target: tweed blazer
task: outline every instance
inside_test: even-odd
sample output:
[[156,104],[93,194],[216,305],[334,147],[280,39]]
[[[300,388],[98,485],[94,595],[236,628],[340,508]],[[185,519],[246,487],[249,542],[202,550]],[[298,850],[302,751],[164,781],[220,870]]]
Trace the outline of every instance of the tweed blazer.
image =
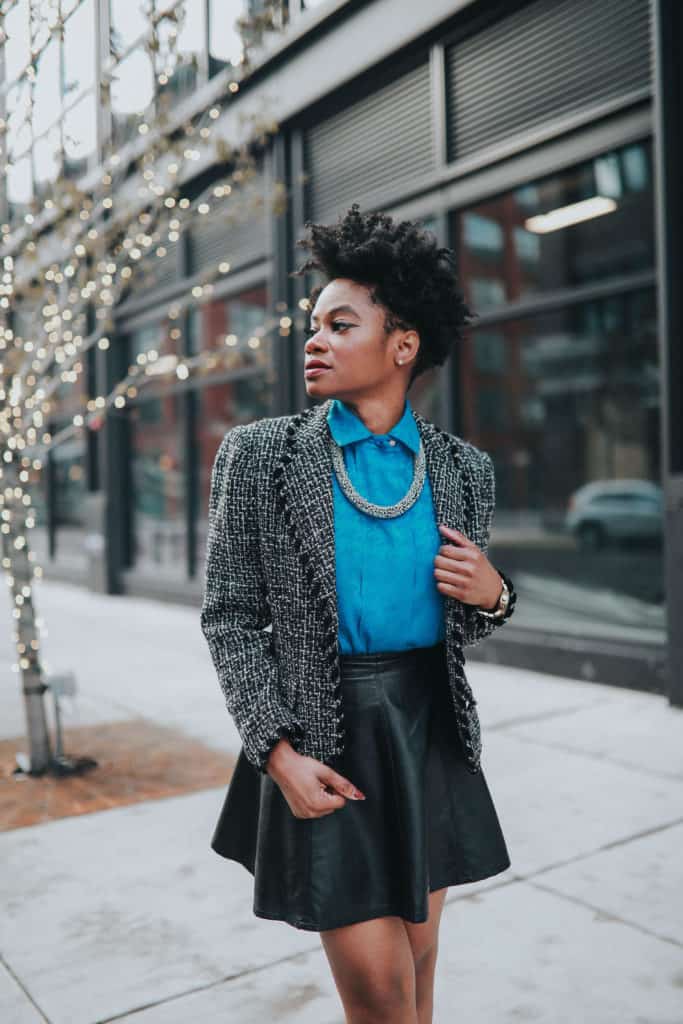
[[[292,415],[265,418],[229,429],[220,444],[212,467],[205,569],[205,588],[199,619],[228,709],[238,729],[246,758],[262,773],[269,753],[280,737],[286,736],[295,749],[336,768],[344,747],[344,708],[341,700],[332,472],[327,415],[332,399]],[[469,442],[438,427],[412,409],[424,447],[437,521],[460,530],[486,553],[495,502],[495,482],[492,458]],[[463,647],[479,643],[507,621],[483,618],[474,607],[445,596],[445,640],[453,717],[471,773],[480,771],[481,733],[476,700],[466,677]]]

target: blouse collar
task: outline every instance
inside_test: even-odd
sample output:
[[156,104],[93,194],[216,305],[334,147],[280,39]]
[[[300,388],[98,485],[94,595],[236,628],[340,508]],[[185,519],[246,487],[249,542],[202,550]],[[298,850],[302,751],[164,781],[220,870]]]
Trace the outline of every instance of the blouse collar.
[[419,452],[420,442],[420,434],[414,418],[411,405],[406,395],[403,414],[397,423],[385,434],[376,434],[369,430],[352,408],[339,399],[334,399],[327,414],[327,419],[330,429],[335,441],[342,446],[349,443],[370,438],[393,438],[399,440],[415,453]]

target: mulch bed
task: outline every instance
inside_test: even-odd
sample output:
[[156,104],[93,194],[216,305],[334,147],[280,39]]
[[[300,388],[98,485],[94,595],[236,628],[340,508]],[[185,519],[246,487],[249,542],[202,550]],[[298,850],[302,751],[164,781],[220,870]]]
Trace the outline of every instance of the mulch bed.
[[25,738],[0,740],[0,832],[67,817],[139,802],[225,785],[230,781],[236,757],[212,749],[178,730],[158,725],[143,718],[120,722],[63,728],[63,746],[66,757],[89,757],[97,760],[97,766],[78,775],[66,776],[13,774],[16,767],[15,752],[28,750]]

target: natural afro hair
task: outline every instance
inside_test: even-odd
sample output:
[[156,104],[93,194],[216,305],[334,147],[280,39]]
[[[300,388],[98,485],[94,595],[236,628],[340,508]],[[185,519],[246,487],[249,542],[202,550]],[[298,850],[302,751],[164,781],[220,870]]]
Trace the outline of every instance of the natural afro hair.
[[410,378],[409,387],[418,375],[433,367],[442,365],[462,338],[463,329],[473,322],[473,317],[465,302],[457,282],[455,256],[451,249],[439,246],[435,235],[414,222],[406,220],[396,222],[391,216],[378,212],[360,213],[357,201],[335,224],[329,226],[305,221],[312,237],[297,240],[296,245],[311,250],[312,255],[289,276],[300,276],[310,269],[322,272],[328,280],[314,288],[309,297],[311,309],[326,283],[336,278],[347,278],[370,287],[371,301],[381,303],[385,310],[384,330],[387,335],[397,328],[417,330],[420,338],[419,350]]

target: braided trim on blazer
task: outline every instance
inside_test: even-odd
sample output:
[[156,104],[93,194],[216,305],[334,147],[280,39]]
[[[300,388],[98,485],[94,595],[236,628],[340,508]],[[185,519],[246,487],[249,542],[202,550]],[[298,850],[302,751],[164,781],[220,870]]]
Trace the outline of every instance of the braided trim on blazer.
[[[200,619],[227,703],[243,742],[246,757],[261,771],[276,740],[286,734],[295,749],[333,766],[343,752],[345,733],[338,637],[332,471],[326,416],[330,400],[290,416],[270,417],[228,431],[219,448],[212,472],[206,566],[206,589]],[[425,449],[437,520],[462,531],[486,552],[495,501],[493,464],[487,453],[436,426],[413,410]],[[515,604],[512,596],[506,619],[494,620],[480,615],[474,607],[447,597],[444,603],[447,662],[454,720],[470,772],[480,769],[481,733],[476,702],[465,673],[464,646],[479,643],[508,620]],[[512,581],[505,577],[513,595]]]
[[244,426],[238,425],[227,433],[220,445],[213,465],[209,502],[205,592],[200,617],[201,628],[207,641],[227,707],[238,728],[247,758],[261,770],[272,747],[283,736],[297,737],[303,734],[303,725],[281,700],[277,667],[272,649],[271,634],[264,628],[271,622],[258,547],[259,539],[254,515],[256,478],[251,472],[251,450]]

